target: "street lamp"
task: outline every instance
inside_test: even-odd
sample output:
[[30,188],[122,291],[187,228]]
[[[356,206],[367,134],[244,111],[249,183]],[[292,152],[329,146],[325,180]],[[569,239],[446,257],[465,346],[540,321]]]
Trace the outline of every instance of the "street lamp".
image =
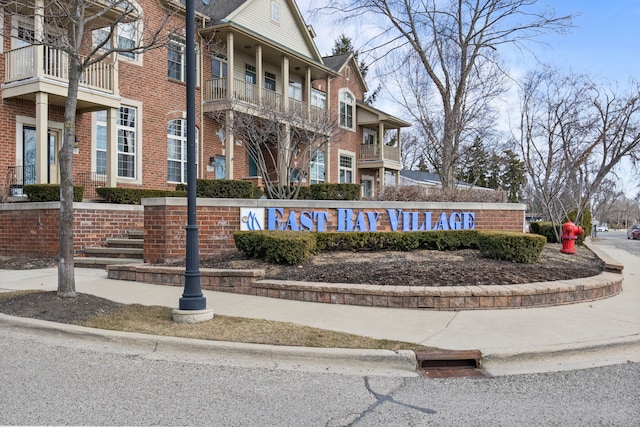
[[187,209],[185,281],[183,294],[179,301],[179,309],[173,311],[173,321],[187,323],[194,323],[204,321],[213,318],[213,310],[206,310],[206,299],[202,293],[200,280],[197,219],[196,210],[197,206],[196,189],[196,138],[195,127],[196,111],[195,96],[196,74],[195,41],[195,19],[194,0],[186,0],[186,100],[187,122]]

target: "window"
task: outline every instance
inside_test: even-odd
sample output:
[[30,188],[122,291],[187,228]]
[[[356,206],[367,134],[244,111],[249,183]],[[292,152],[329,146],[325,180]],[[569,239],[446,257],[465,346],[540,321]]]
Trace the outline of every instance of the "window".
[[177,80],[185,82],[186,78],[185,44],[183,40],[176,38],[171,38],[168,44],[168,77]]
[[257,84],[256,73],[256,67],[252,65],[248,64],[245,64],[245,82],[252,85],[256,85]]
[[117,155],[118,161],[118,177],[131,178],[136,178],[136,153],[137,149],[136,136],[136,118],[137,112],[136,108],[123,106],[119,111],[119,116],[117,122],[118,146],[118,151]]
[[340,126],[345,127],[350,129],[354,129],[354,109],[355,99],[350,93],[345,90],[341,90],[340,95],[339,111],[340,117]]
[[265,85],[265,89],[276,92],[276,75],[272,73],[268,72],[265,72],[265,81],[264,79]]
[[187,151],[186,122],[184,119],[171,120],[168,124],[167,136],[168,146],[168,182],[185,183],[187,178]]
[[212,78],[216,79],[219,78],[226,78],[228,75],[228,68],[226,56],[215,54],[212,60]]
[[[134,49],[138,44],[138,38],[137,34],[138,32],[136,23],[120,23],[118,26],[118,47],[122,49]],[[107,27],[93,31],[92,35],[93,45],[95,47],[101,44],[106,39],[110,38],[110,31]],[[137,55],[133,52],[119,52],[120,56],[128,59],[135,60]],[[106,50],[111,49],[111,41],[108,39],[101,49]]]
[[310,170],[310,184],[316,184],[325,182],[325,156],[323,151],[316,151],[311,159]]
[[280,20],[279,7],[279,3],[274,1],[271,4],[271,19],[275,22],[279,22]]
[[[167,130],[168,152],[168,182],[186,183],[187,179],[187,123],[185,119],[176,119],[169,121]],[[195,137],[196,143],[196,163],[197,165],[198,139],[197,128]],[[217,158],[216,156],[216,173],[218,167]]]
[[219,155],[215,156],[215,171],[216,175],[215,178],[218,179],[225,179],[226,177],[226,158],[227,157]]
[[245,64],[245,70],[246,96],[248,101],[253,101],[255,92],[254,88],[257,83],[256,74],[256,67],[249,64]]
[[340,154],[339,159],[339,183],[353,183],[353,157],[351,156]]
[[257,164],[254,158],[250,155],[248,160],[249,162],[248,169],[250,178],[251,177],[255,177],[259,176],[259,173]]
[[363,143],[371,145],[371,144],[375,144],[376,140],[376,132],[372,131],[368,129],[364,129],[364,134]]
[[107,114],[106,111],[100,111],[96,113],[96,156],[95,172],[102,175],[106,174],[107,162],[107,127],[106,118]]
[[293,81],[289,81],[289,98],[292,99],[300,101],[302,100],[302,83]]
[[326,110],[326,93],[323,92],[316,89],[312,89],[311,96],[311,105],[320,109],[325,110]]

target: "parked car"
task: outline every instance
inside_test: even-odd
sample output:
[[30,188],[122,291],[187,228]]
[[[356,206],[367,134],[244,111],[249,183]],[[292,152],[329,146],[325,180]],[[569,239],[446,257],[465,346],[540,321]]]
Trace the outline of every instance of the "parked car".
[[598,232],[608,232],[608,225],[604,224],[596,226],[596,231]]
[[630,239],[640,239],[640,224],[637,224],[628,229],[627,234],[627,238]]

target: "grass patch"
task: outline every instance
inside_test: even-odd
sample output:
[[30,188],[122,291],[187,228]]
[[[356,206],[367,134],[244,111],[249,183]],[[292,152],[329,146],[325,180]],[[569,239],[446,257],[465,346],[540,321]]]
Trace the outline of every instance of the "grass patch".
[[98,316],[81,322],[82,326],[96,328],[158,335],[221,341],[290,346],[363,349],[416,350],[428,350],[428,348],[417,344],[377,339],[298,325],[294,323],[216,315],[211,320],[193,324],[177,323],[172,320],[172,309],[167,307],[130,304],[108,314]]

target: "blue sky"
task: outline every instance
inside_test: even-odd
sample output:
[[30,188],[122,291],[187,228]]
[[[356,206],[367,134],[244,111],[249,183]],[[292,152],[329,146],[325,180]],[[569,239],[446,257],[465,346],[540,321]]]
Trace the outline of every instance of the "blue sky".
[[[562,69],[591,75],[597,78],[604,78],[625,85],[630,77],[640,78],[640,0],[539,0],[538,4],[555,9],[558,15],[573,14],[577,15],[573,21],[574,28],[566,35],[550,35],[540,39],[548,44],[533,43],[529,45],[536,53],[541,61],[557,65]],[[319,16],[312,16],[309,11],[314,7],[320,7],[326,1],[318,0],[298,0],[298,5],[307,23],[312,24],[318,36],[315,40],[321,54],[326,55],[330,53],[335,40],[342,31],[352,39],[356,47],[367,40],[359,40],[359,34],[350,34],[350,28],[343,25],[337,25],[335,19]],[[534,58],[525,58],[523,63],[517,65],[531,70],[536,66]],[[357,33],[355,25],[351,31]]]
[[[539,60],[544,63],[557,66],[561,71],[587,74],[597,80],[605,80],[612,84],[617,83],[622,92],[626,89],[630,78],[640,79],[640,0],[539,0],[537,5],[553,8],[558,16],[575,15],[572,29],[565,35],[550,34],[538,39],[541,43],[532,43],[528,44]],[[318,35],[315,40],[321,55],[329,55],[337,38],[342,32],[351,38],[356,49],[368,40],[363,39],[365,32],[355,26],[349,27],[337,22],[335,17],[310,14],[310,10],[326,4],[326,0],[299,0],[297,3],[307,23],[312,25]],[[506,51],[504,58],[509,59],[514,77],[537,68],[536,59],[532,56],[517,55],[510,57]],[[640,179],[622,179],[621,185],[630,197],[637,192]],[[385,104],[385,97],[382,93],[376,106],[390,113],[403,116],[402,111],[396,111],[397,105]],[[626,161],[617,168],[618,176],[629,176],[630,167]],[[508,106],[510,100],[504,100]],[[502,119],[509,120],[508,116]]]

